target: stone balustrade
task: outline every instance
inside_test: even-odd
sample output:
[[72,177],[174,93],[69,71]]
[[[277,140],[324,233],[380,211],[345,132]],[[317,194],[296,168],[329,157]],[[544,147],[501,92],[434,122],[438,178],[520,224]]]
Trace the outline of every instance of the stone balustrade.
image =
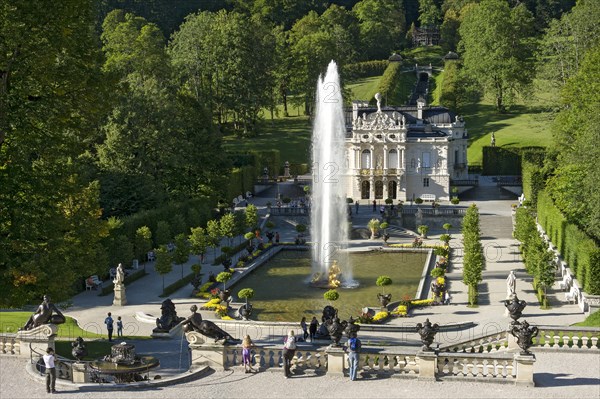
[[507,331],[504,330],[492,333],[480,335],[472,339],[454,344],[446,345],[440,347],[440,350],[449,352],[466,353],[492,353],[504,350],[509,347],[509,345],[512,340]]
[[510,381],[516,381],[517,373],[516,359],[513,354],[504,353],[493,356],[488,356],[480,354],[440,352],[437,358],[437,366],[436,375],[439,379],[468,377],[475,378],[504,379]]
[[541,325],[537,326],[539,330],[538,336],[534,340],[535,348],[566,350],[576,350],[591,351],[599,349],[599,344],[600,328],[584,327],[545,326]]
[[0,354],[5,355],[20,355],[20,341],[17,339],[15,334],[0,334]]

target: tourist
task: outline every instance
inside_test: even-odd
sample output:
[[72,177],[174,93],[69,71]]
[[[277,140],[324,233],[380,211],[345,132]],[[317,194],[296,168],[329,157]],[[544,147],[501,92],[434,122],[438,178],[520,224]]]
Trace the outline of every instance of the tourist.
[[46,381],[46,387],[47,393],[56,393],[55,386],[56,378],[55,357],[53,348],[48,347],[46,351],[46,355],[43,355],[43,359],[45,367]]
[[376,200],[373,200],[373,206],[372,211],[375,212],[376,212],[377,208],[377,204]]
[[303,331],[303,339],[305,342],[309,335],[308,330],[308,326],[306,322],[306,317],[302,317],[300,324],[301,327]]
[[280,236],[278,232],[276,232],[275,235],[275,240],[276,244],[279,244],[280,240]]
[[357,371],[359,359],[359,355],[361,346],[361,342],[357,336],[355,332],[349,339],[347,345],[348,356],[349,368],[349,376],[352,381],[356,380],[357,375]]
[[445,305],[449,305],[451,301],[452,298],[449,292],[450,291],[446,291],[444,297],[444,303]]
[[242,345],[242,362],[244,366],[245,370],[245,373],[249,373],[254,370],[253,369],[251,363],[251,355],[250,351],[254,344],[251,339],[249,335],[246,335],[243,340]]
[[293,330],[290,330],[287,337],[284,340],[283,352],[284,370],[285,378],[291,378],[291,363],[296,351],[296,340],[295,335]]
[[359,210],[359,203],[357,199],[355,202],[355,213],[358,214]]
[[117,335],[118,337],[122,337],[123,335],[123,324],[121,316],[118,316],[117,321]]
[[310,340],[312,343],[315,338],[316,333],[318,329],[319,324],[316,317],[314,315],[309,326]]
[[385,207],[383,204],[380,208],[380,213],[382,217],[383,217],[383,216],[385,212]]
[[106,317],[104,322],[107,326],[108,334],[108,339],[110,343],[112,341],[112,337],[114,325],[114,321],[112,317],[111,316],[111,312],[108,312],[107,317]]

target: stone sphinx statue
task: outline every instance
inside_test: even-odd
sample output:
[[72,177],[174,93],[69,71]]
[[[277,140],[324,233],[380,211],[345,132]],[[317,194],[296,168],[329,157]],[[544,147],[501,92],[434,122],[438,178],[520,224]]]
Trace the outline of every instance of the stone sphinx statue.
[[152,332],[167,332],[184,320],[182,317],[178,317],[175,308],[175,304],[169,299],[167,299],[162,302],[161,307],[161,317],[156,319],[156,323],[157,327]]
[[31,315],[25,326],[20,329],[25,330],[30,330],[44,324],[61,324],[65,323],[66,319],[65,317],[51,301],[50,296],[44,294],[43,301],[39,306],[35,313]]

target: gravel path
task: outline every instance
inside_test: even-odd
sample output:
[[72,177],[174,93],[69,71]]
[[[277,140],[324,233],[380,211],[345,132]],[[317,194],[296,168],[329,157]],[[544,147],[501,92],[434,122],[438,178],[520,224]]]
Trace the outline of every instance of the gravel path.
[[[196,381],[160,388],[138,389],[131,391],[64,391],[51,397],[68,398],[93,398],[97,399],[132,398],[189,398],[205,397],[210,398],[318,398],[324,395],[331,398],[412,398],[424,395],[429,398],[567,398],[600,398],[600,358],[598,354],[579,354],[552,352],[539,352],[537,356],[535,380],[539,386],[534,388],[517,387],[511,384],[479,383],[465,381],[421,382],[416,380],[391,378],[381,379],[360,379],[351,383],[348,378],[320,376],[297,376],[287,380],[279,372],[265,372],[249,375],[238,372],[214,372]],[[25,372],[25,360],[0,356],[0,395],[1,399],[35,398],[47,397],[42,381],[35,381]]]

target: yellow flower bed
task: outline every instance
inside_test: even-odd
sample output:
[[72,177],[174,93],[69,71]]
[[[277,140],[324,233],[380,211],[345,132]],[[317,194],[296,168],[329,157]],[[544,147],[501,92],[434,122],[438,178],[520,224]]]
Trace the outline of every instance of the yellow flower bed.
[[406,316],[408,311],[407,306],[401,305],[398,306],[398,307],[394,309],[391,313],[392,315],[401,316],[403,317]]
[[235,320],[229,316],[225,315],[227,316],[223,316],[222,315],[221,320]]
[[414,300],[410,302],[412,304],[410,305],[419,306],[423,306],[430,305],[433,303],[433,299],[426,299],[422,300]]
[[215,310],[220,307],[222,307],[222,305],[220,305],[221,300],[218,298],[214,298],[210,300],[206,303],[206,304],[202,306],[202,309],[209,310]]
[[438,277],[437,280],[437,284],[440,285],[445,284],[445,278],[443,277]]
[[389,317],[389,312],[385,311],[381,311],[377,313],[376,313],[374,317],[373,316],[373,321],[376,322],[384,320]]

